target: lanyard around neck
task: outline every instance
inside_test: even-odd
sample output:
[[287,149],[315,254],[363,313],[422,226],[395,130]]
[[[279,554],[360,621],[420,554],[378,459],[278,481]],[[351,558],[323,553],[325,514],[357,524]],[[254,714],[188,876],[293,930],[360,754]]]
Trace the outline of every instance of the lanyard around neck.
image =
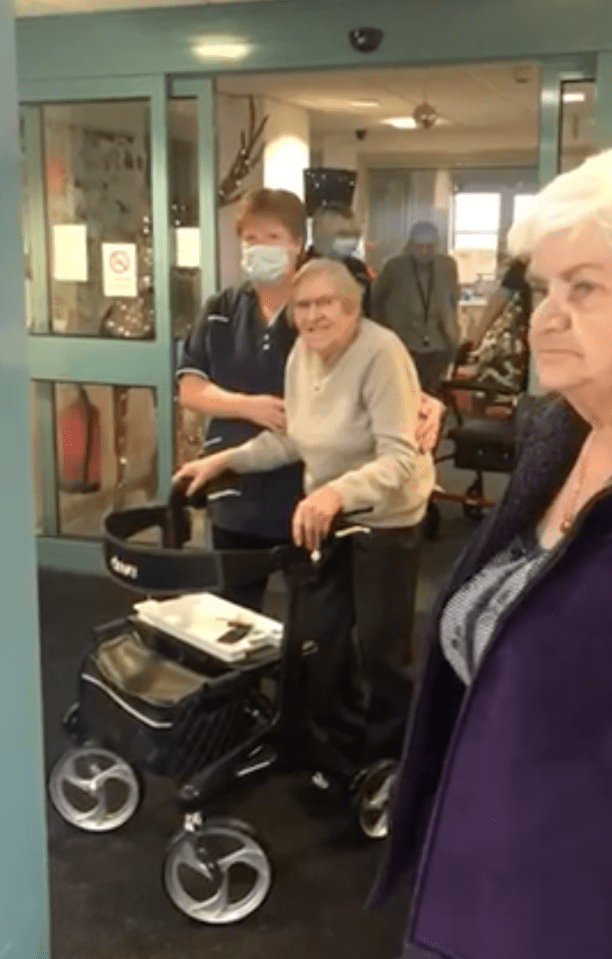
[[425,286],[423,282],[422,272],[414,258],[411,255],[410,260],[417,288],[423,309],[423,324],[427,326],[433,293],[433,262],[424,265],[427,267],[427,281]]

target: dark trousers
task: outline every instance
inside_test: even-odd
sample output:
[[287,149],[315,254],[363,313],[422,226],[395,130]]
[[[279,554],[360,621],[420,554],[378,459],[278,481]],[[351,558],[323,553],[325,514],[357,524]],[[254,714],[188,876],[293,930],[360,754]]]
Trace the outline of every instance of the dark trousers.
[[411,351],[411,356],[416,366],[422,391],[434,396],[438,396],[440,392],[440,382],[446,375],[452,359],[452,354],[450,350],[426,352]]
[[390,706],[393,713],[403,717],[409,702],[411,687],[405,669],[412,659],[412,637],[421,527],[392,529],[379,529],[338,540],[313,581],[302,586],[298,613],[299,629],[304,638],[311,637],[319,647],[317,653],[309,659],[308,692],[308,714],[319,727],[334,725],[342,697],[352,685],[350,681],[356,662],[359,681],[357,696],[367,745],[379,715],[388,715]]
[[[269,549],[275,546],[285,544],[276,540],[228,530],[212,525],[212,542],[215,550],[246,550]],[[268,581],[268,577],[263,577],[244,584],[229,586],[220,593],[227,601],[261,612]]]

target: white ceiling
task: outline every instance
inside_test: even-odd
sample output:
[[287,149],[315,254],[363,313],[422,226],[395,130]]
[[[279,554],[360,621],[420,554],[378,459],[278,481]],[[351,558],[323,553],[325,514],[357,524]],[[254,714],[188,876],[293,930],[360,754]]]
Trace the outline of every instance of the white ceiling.
[[[15,9],[17,17],[53,15],[60,14],[65,15],[69,14],[142,8],[196,5],[203,6],[214,3],[236,2],[236,0],[15,0]],[[241,2],[266,2],[266,0],[241,0]]]
[[[448,67],[371,69],[251,75],[222,75],[217,82],[220,95],[244,97],[250,93],[308,109],[313,142],[355,135],[357,129],[367,129],[367,139],[360,144],[360,151],[384,153],[408,148],[424,151],[457,150],[463,141],[469,151],[477,140],[483,149],[506,150],[513,146],[519,152],[536,150],[538,141],[539,71],[535,64],[502,62]],[[448,123],[429,130],[395,130],[383,122],[391,117],[408,116],[425,98]],[[565,104],[564,116],[574,122],[576,140],[589,140],[592,133],[593,85],[580,85],[586,96],[584,104]],[[354,105],[358,101],[376,102],[378,106],[368,107]]]
[[[310,114],[312,131],[318,134],[336,134],[363,126],[370,131],[390,129],[384,125],[384,119],[410,115],[416,106],[426,98],[455,132],[479,129],[521,129],[535,141],[537,130],[539,76],[537,67],[529,64],[496,63],[453,67],[370,69],[219,77],[218,92],[233,95],[256,94],[308,109]],[[376,102],[377,106],[367,107],[356,105],[360,101]]]

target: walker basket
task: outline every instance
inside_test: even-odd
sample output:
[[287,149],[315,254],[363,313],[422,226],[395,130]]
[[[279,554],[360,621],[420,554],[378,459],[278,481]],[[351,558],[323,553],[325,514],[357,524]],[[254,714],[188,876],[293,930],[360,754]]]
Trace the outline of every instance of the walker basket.
[[225,756],[255,735],[269,720],[269,708],[257,689],[256,674],[232,670],[212,660],[206,672],[185,661],[178,646],[176,658],[167,655],[167,643],[162,654],[151,639],[150,630],[126,619],[115,634],[98,642],[86,658],[79,677],[81,738],[89,738],[114,751],[140,770],[172,778],[181,782]]

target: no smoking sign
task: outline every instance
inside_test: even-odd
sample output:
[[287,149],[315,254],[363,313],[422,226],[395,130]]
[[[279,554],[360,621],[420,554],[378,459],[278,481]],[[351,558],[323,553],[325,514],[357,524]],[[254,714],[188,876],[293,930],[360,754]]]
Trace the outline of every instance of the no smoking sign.
[[103,278],[104,296],[111,297],[136,298],[137,291],[136,244],[121,244],[103,243],[102,247],[103,267]]
[[110,267],[113,272],[119,275],[125,274],[129,270],[130,264],[130,259],[128,255],[120,251],[116,251],[109,256],[109,263]]

